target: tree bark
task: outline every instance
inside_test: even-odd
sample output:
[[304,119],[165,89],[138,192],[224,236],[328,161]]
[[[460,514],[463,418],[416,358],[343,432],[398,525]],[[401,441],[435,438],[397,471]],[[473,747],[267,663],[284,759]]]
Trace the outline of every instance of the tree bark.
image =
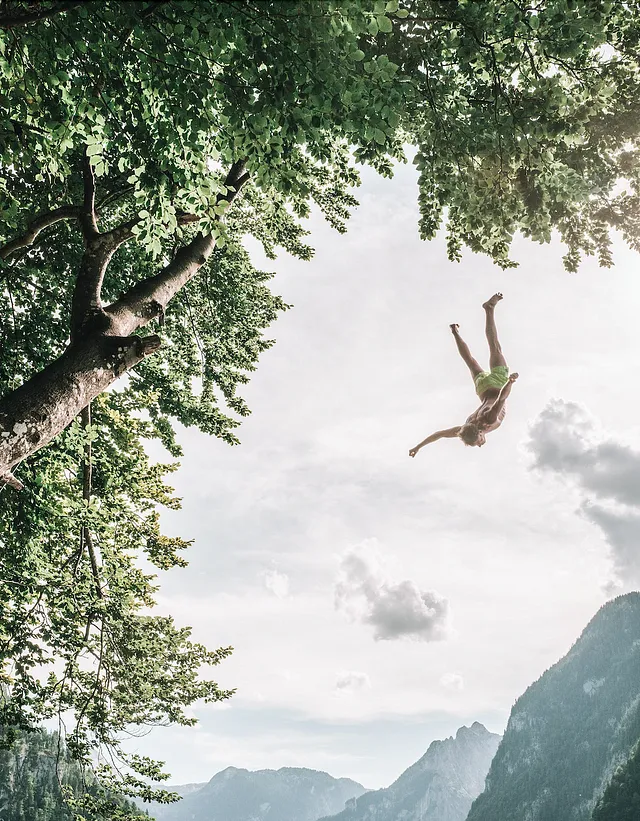
[[[99,298],[105,271],[115,250],[132,235],[132,223],[126,223],[104,234],[98,233],[95,222],[93,176],[85,165],[85,200],[80,218],[85,240],[85,251],[74,290],[71,317],[71,343],[60,357],[17,389],[0,399],[0,485],[7,484],[17,488],[20,483],[10,474],[13,467],[55,438],[97,396],[115,382],[117,378],[160,347],[161,341],[156,334],[145,338],[132,334],[164,313],[168,303],[188,281],[192,279],[214,250],[215,238],[211,235],[198,234],[188,245],[180,249],[172,262],[154,276],[138,283],[112,305],[103,307]],[[233,164],[225,182],[228,193],[218,199],[232,201],[248,177],[242,162]],[[190,215],[185,215],[184,222],[192,221]]]
[[0,401],[0,476],[9,473],[16,464],[49,442],[70,424],[83,408],[107,388],[123,373],[160,347],[159,336],[121,338],[97,333],[71,344],[61,356],[32,378]]
[[6,259],[17,250],[30,246],[42,230],[62,220],[78,218],[80,215],[80,208],[76,206],[63,206],[59,208],[39,216],[29,225],[25,234],[0,247],[0,259]]

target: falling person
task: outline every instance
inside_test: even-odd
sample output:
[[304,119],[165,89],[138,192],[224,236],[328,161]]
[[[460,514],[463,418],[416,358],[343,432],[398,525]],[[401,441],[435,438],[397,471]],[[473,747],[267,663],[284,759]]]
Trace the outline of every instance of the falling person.
[[471,372],[477,394],[481,402],[480,407],[471,414],[463,425],[439,431],[429,436],[409,451],[409,456],[414,457],[422,447],[443,438],[460,438],[465,445],[481,447],[486,443],[486,434],[495,430],[501,425],[505,415],[505,403],[518,376],[517,372],[510,374],[498,338],[494,314],[496,305],[503,297],[501,293],[495,293],[483,306],[486,316],[486,335],[490,352],[490,371],[483,371],[460,336],[458,324],[452,324],[450,328],[453,334],[459,353]]

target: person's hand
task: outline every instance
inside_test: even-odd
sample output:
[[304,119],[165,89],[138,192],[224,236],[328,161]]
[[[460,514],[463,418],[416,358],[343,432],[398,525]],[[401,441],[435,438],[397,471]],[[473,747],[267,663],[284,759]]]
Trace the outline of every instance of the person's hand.
[[413,458],[417,454],[419,449],[416,447],[411,449],[410,448],[409,455]]
[[515,373],[511,373],[509,376],[508,381],[511,383],[513,383],[518,379],[519,375],[517,372]]

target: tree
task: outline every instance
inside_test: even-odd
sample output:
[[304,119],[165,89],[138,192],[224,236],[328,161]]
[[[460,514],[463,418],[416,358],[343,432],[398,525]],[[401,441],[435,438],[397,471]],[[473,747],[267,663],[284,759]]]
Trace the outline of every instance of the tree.
[[[144,453],[144,439],[157,438],[178,457],[172,425],[176,420],[236,443],[234,429],[248,409],[237,393],[269,343],[264,331],[286,305],[266,287],[270,276],[254,268],[242,242],[247,234],[258,239],[272,258],[279,247],[304,259],[311,255],[301,221],[315,205],[342,231],[359,177],[353,162],[366,163],[388,176],[407,143],[416,148],[422,235],[430,239],[445,222],[451,259],[458,259],[464,244],[509,267],[509,246],[515,231],[545,242],[556,228],[568,245],[565,266],[574,271],[582,253],[598,253],[602,264],[610,264],[609,227],[617,227],[634,247],[638,247],[639,3],[544,0],[528,5],[508,0],[441,2],[434,0],[261,0],[133,2],[27,2],[0,2],[0,102],[8,114],[0,124],[1,199],[0,268],[0,477],[21,493],[4,488],[0,510],[2,557],[0,636],[5,686],[1,722],[30,728],[45,716],[74,715],[68,739],[72,752],[86,761],[100,744],[114,749],[127,726],[164,721],[190,722],[184,709],[199,698],[222,699],[230,694],[198,676],[202,665],[222,661],[229,648],[210,653],[167,619],[141,614],[153,604],[154,580],[136,567],[143,552],[160,569],[182,563],[183,541],[161,536],[156,506],[177,504],[163,478],[169,468],[150,464]],[[158,771],[151,762],[131,761],[141,774]]]
[[593,812],[593,821],[632,821],[640,816],[640,742],[626,762],[615,772]]
[[[2,821],[71,821],[72,815],[64,798],[64,792],[82,793],[86,778],[79,765],[65,755],[64,746],[58,736],[41,730],[19,736],[11,750],[0,750],[0,794],[2,798]],[[112,802],[116,813],[111,817],[117,818],[120,811],[126,814],[119,817],[143,817],[132,803],[120,800]],[[89,796],[99,796],[100,786],[95,782],[86,785]]]

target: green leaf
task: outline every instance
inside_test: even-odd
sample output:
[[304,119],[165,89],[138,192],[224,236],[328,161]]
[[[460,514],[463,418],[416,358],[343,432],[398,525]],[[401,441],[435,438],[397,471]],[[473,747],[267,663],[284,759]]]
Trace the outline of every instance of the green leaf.
[[[152,615],[156,582],[139,569],[151,560],[158,568],[180,565],[177,542],[162,538],[156,512],[179,504],[165,483],[166,470],[145,456],[152,439],[178,457],[174,425],[190,426],[235,445],[237,424],[249,411],[238,393],[268,345],[269,326],[285,307],[244,249],[246,240],[259,243],[268,259],[281,249],[305,261],[311,257],[304,221],[317,206],[331,225],[344,232],[362,164],[388,177],[407,152],[416,152],[420,236],[431,238],[447,228],[449,258],[460,259],[464,245],[509,268],[512,236],[545,241],[557,231],[568,247],[564,266],[574,270],[585,252],[610,265],[609,222],[632,248],[640,247],[640,228],[632,195],[640,176],[640,159],[633,148],[640,133],[640,79],[634,45],[640,41],[640,20],[635,3],[536,2],[540,17],[503,0],[445,2],[362,0],[270,4],[254,19],[233,13],[230,3],[182,1],[147,21],[135,13],[134,4],[108,3],[94,15],[88,3],[32,25],[15,26],[0,38],[0,110],[9,112],[0,141],[2,212],[0,248],[24,234],[34,215],[81,202],[84,148],[96,173],[101,230],[128,224],[139,214],[126,247],[109,259],[104,280],[104,302],[150,285],[177,244],[189,248],[200,230],[220,238],[201,275],[186,282],[167,306],[164,326],[151,301],[140,315],[140,335],[160,334],[164,345],[117,382],[111,359],[73,379],[106,389],[91,402],[94,467],[91,503],[82,498],[83,458],[91,435],[76,419],[36,453],[18,453],[25,492],[1,495],[0,520],[3,571],[13,584],[0,584],[0,643],[17,672],[12,723],[33,724],[55,716],[60,704],[81,727],[75,751],[88,760],[104,760],[98,740],[117,757],[117,737],[148,720],[189,724],[186,710],[196,701],[220,694],[213,684],[197,684],[208,656],[168,621]],[[4,329],[0,367],[0,420],[15,398],[13,389],[38,376],[65,351],[71,322],[70,297],[82,269],[83,241],[75,220],[39,234],[36,253],[11,254],[11,290],[0,286],[0,327]],[[74,383],[59,380],[33,408],[32,420],[61,395],[76,418]],[[217,198],[227,176],[246,163],[247,183],[226,210]],[[94,528],[102,595],[97,592],[85,541],[78,553],[82,528]],[[104,675],[93,697],[98,633],[104,616]],[[63,682],[42,683],[41,670],[64,670],[80,656],[82,663]],[[318,8],[319,14],[266,15],[270,8]],[[424,25],[391,25],[410,16],[444,18]],[[497,94],[490,49],[494,48],[503,84]],[[92,808],[76,817],[119,818]],[[46,592],[34,611],[34,590]],[[140,760],[130,771],[153,770]],[[20,817],[38,817],[28,806]]]

